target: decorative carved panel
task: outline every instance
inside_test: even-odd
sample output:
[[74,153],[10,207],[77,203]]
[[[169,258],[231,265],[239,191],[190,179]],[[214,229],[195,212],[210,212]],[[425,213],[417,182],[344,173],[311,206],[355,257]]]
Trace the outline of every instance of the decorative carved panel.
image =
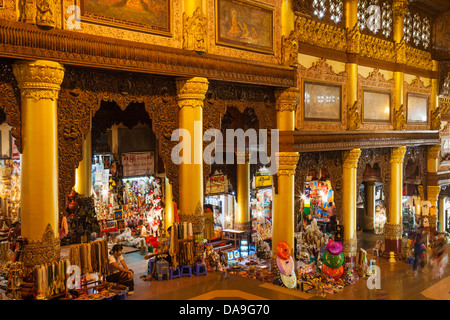
[[[322,58],[317,61],[308,69],[303,66],[299,65],[298,72],[298,88],[300,88],[300,93],[299,104],[296,113],[296,129],[301,130],[346,130],[347,122],[347,74],[345,71],[338,74],[333,69],[327,62],[326,60]],[[334,84],[338,84],[342,86],[341,105],[341,117],[342,121],[339,123],[315,123],[303,121],[304,107],[304,97],[303,82],[308,80]]]
[[6,122],[12,127],[11,131],[12,135],[15,139],[15,143],[18,148],[19,152],[22,152],[21,125],[21,109],[20,90],[17,83],[12,70],[12,65],[9,63],[0,63],[0,105],[4,112]]
[[[362,104],[364,100],[363,94],[365,89],[373,88],[383,90],[383,92],[390,92],[392,98],[392,94],[394,90],[394,80],[392,79],[386,80],[383,74],[378,69],[374,69],[366,78],[358,74],[358,102],[359,108],[363,108]],[[393,124],[375,124],[371,123],[369,124],[362,122],[360,129],[363,130],[375,130],[379,129],[386,130],[393,130]],[[393,111],[391,107],[390,114],[392,119],[392,115]],[[360,113],[363,118],[363,112],[360,112]]]
[[424,82],[417,75],[409,84],[404,80],[404,95],[403,99],[405,108],[407,108],[407,103],[408,93],[418,94],[423,95],[428,97],[428,112],[427,123],[423,124],[406,124],[406,130],[419,130],[430,129],[430,121],[431,115],[430,107],[429,103],[431,95],[431,86],[425,86]]

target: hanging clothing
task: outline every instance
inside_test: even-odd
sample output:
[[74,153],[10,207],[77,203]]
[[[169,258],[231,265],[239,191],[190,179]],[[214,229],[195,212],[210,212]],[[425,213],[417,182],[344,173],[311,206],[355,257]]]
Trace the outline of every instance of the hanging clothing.
[[64,215],[61,221],[61,225],[59,231],[59,238],[62,239],[66,237],[69,231],[69,229],[67,219]]

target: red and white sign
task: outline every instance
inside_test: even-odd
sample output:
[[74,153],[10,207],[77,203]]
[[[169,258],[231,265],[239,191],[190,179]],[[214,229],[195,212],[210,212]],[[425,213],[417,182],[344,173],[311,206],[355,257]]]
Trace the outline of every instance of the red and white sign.
[[211,176],[207,182],[206,189],[206,194],[211,194],[226,193],[228,190],[228,181],[226,175],[214,175],[216,176]]
[[123,175],[125,177],[140,176],[154,174],[154,170],[155,162],[154,152],[123,153],[122,157]]

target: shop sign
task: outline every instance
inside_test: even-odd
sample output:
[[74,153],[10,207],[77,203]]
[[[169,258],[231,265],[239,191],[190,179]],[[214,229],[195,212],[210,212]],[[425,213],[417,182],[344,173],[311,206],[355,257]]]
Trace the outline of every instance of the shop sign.
[[155,167],[154,158],[154,153],[152,150],[151,152],[131,153],[125,153],[122,155],[123,177],[129,177],[149,175],[154,173],[154,165]]
[[256,179],[255,184],[256,187],[263,187],[272,186],[272,176],[270,175],[267,175],[263,176],[256,176],[255,179]]
[[213,175],[215,176],[211,176],[207,182],[206,189],[206,194],[211,194],[226,193],[228,190],[228,181],[226,175]]

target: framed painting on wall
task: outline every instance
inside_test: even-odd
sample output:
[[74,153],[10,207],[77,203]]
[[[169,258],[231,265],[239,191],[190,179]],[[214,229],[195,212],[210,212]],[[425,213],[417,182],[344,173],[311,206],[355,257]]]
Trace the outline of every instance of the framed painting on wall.
[[370,90],[364,89],[363,92],[363,105],[362,103],[363,122],[368,122],[391,123],[391,96],[389,92],[376,90]]
[[265,53],[274,53],[274,9],[268,6],[240,0],[216,0],[216,5],[215,9],[216,15],[216,44],[229,46],[249,50]]
[[411,93],[407,93],[407,123],[427,124],[428,120],[428,96],[419,94]]
[[81,20],[86,22],[121,28],[136,31],[140,31],[170,36],[171,34],[170,22],[171,10],[171,0],[81,0]]
[[305,121],[328,122],[341,122],[341,106],[342,86],[337,84],[321,83],[320,82],[304,81],[303,85],[304,99],[304,104],[303,117]]

